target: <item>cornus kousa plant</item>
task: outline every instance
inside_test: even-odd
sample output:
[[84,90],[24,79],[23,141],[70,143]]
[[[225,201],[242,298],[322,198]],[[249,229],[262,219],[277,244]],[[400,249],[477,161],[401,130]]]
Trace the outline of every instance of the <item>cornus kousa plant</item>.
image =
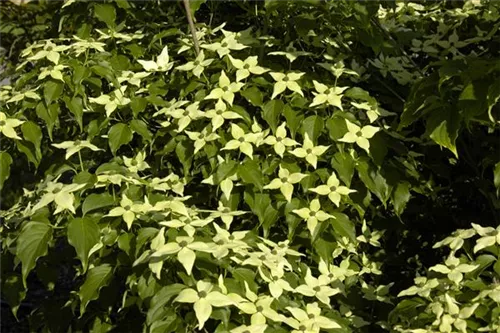
[[2,305],[9,308],[1,329],[28,332],[212,332],[217,333],[500,332],[500,203],[499,120],[500,80],[498,64],[500,9],[496,2],[470,1],[451,3],[320,1],[207,2],[117,1],[87,2],[83,1],[3,3],[0,27],[7,43],[0,53],[7,82],[0,87],[1,293]]

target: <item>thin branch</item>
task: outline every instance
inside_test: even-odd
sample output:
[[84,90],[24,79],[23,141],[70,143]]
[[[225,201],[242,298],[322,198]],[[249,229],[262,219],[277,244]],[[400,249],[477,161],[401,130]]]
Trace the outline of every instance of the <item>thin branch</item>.
[[192,18],[189,2],[189,0],[183,0],[184,5],[186,12],[186,14],[191,33],[195,48],[196,54],[199,55],[200,51],[199,43],[197,39],[195,25],[194,27],[193,16]]

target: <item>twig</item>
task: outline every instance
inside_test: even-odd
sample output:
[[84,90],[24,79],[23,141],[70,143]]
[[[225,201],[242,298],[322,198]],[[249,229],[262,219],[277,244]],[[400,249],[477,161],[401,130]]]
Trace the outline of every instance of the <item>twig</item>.
[[196,34],[196,31],[191,13],[189,2],[189,0],[183,0],[184,5],[186,12],[186,14],[191,33],[195,48],[196,54],[199,55],[200,51],[200,49]]

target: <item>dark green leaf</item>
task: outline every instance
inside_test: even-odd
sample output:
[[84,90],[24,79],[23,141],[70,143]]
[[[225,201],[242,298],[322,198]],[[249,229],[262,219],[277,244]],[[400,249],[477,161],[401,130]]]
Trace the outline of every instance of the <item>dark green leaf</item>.
[[152,133],[148,130],[148,126],[147,125],[144,121],[136,119],[132,119],[130,123],[130,127],[132,131],[136,132],[140,135],[147,141],[151,141],[153,137]]
[[256,186],[260,190],[262,190],[264,185],[263,176],[259,165],[256,161],[248,160],[243,164],[238,167],[238,174],[245,184],[251,184]]
[[85,309],[89,302],[98,298],[101,288],[108,284],[111,279],[112,275],[112,269],[111,265],[107,264],[101,264],[103,265],[96,266],[90,269],[87,274],[85,281],[81,287],[78,293],[81,302],[80,307],[80,315],[83,315],[85,313]]
[[112,205],[116,202],[112,195],[108,193],[104,193],[100,194],[93,193],[88,196],[84,201],[82,207],[82,214],[85,215],[89,212],[98,209]]
[[83,105],[82,98],[78,96],[72,97],[74,98],[70,98],[66,95],[63,99],[66,105],[66,106],[75,117],[81,131],[83,131]]
[[393,192],[393,204],[397,215],[400,216],[403,212],[406,206],[406,205],[410,198],[410,184],[407,182],[399,182]]
[[264,120],[268,123],[271,128],[273,132],[275,132],[278,125],[278,121],[281,114],[283,112],[284,104],[281,100],[271,100],[264,105],[263,110],[263,114],[262,116]]
[[310,116],[305,119],[304,120],[302,124],[302,134],[304,135],[307,133],[310,139],[316,144],[318,138],[323,130],[324,126],[324,122],[322,117],[317,116]]
[[115,25],[116,15],[116,11],[113,5],[109,4],[96,4],[94,7],[94,13],[97,18],[101,21],[105,23],[109,28],[113,28]]
[[112,126],[109,131],[108,134],[109,145],[111,150],[114,155],[117,151],[122,145],[127,144],[132,140],[133,134],[131,130],[127,125],[122,123],[119,123]]
[[330,213],[335,217],[330,220],[333,227],[336,233],[342,237],[350,238],[351,242],[355,242],[356,238],[356,233],[354,223],[350,220],[348,216],[342,213],[336,212]]
[[47,106],[52,104],[52,102],[57,100],[61,95],[64,87],[63,83],[56,81],[51,80],[51,81],[46,82],[44,85],[44,98]]
[[228,161],[220,164],[219,165],[216,172],[214,174],[214,182],[215,184],[219,184],[220,182],[226,178],[231,176],[236,172],[238,165],[236,162],[232,161]]
[[5,181],[9,178],[10,174],[10,167],[13,161],[11,156],[9,153],[5,152],[0,152],[0,191],[3,187],[3,185]]
[[24,225],[17,241],[17,249],[16,253],[22,264],[22,271],[23,283],[26,288],[26,280],[29,273],[36,265],[36,261],[41,257],[46,255],[48,250],[48,245],[52,238],[52,229],[48,224],[40,222],[30,221]]
[[187,287],[181,284],[171,284],[160,289],[152,299],[147,313],[146,320],[147,324],[150,325],[156,321],[162,319],[165,312],[165,306],[169,300],[178,294]]
[[78,259],[81,261],[83,269],[83,273],[87,271],[88,263],[89,251],[98,243],[100,234],[100,230],[97,224],[93,219],[87,218],[77,218],[70,221],[68,225],[67,235],[69,244],[73,246],[77,254]]
[[349,154],[345,152],[338,152],[334,154],[334,155],[331,161],[331,165],[337,172],[338,176],[347,186],[351,186],[351,182],[354,172],[355,162]]
[[253,105],[259,107],[261,107],[263,102],[263,95],[261,91],[256,87],[252,87],[245,89],[240,92],[242,96],[246,99]]
[[20,274],[13,273],[9,273],[2,276],[2,297],[9,305],[13,314],[17,318],[17,312],[21,303],[24,299],[26,295],[26,289],[23,285],[22,278]]
[[39,117],[44,120],[47,125],[47,129],[49,136],[49,137],[52,142],[52,132],[55,125],[58,119],[59,111],[59,107],[58,103],[52,104],[47,108],[44,104],[45,103],[40,102],[37,106],[36,108],[36,112]]
[[25,139],[33,144],[35,148],[37,160],[41,160],[42,156],[41,149],[42,132],[40,128],[36,123],[29,121],[23,123],[21,128],[22,130],[23,135]]

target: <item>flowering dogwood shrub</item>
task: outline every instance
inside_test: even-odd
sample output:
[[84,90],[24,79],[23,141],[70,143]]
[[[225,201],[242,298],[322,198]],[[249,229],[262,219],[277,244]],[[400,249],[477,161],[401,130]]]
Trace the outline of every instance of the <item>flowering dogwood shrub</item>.
[[[447,3],[362,4],[355,2],[330,2],[311,4],[275,3],[255,4],[255,15],[266,15],[268,21],[282,15],[296,22],[297,30],[285,30],[280,24],[236,30],[225,25],[197,22],[193,40],[179,8],[169,3],[95,2],[68,1],[57,6],[61,19],[77,21],[82,11],[93,13],[80,27],[69,33],[37,39],[22,50],[10,85],[1,87],[0,130],[2,134],[0,184],[5,201],[2,208],[2,295],[16,316],[35,280],[58,299],[43,301],[30,311],[31,330],[49,332],[83,331],[102,332],[300,332],[437,332],[500,331],[499,283],[500,275],[500,229],[473,224],[471,229],[461,229],[436,244],[436,248],[449,247],[451,252],[442,262],[431,266],[401,291],[392,291],[396,282],[385,278],[391,227],[376,221],[405,222],[405,210],[414,196],[434,198],[439,189],[430,156],[457,164],[459,134],[474,126],[487,130],[489,139],[498,129],[497,101],[500,95],[497,60],[488,57],[487,43],[497,44],[500,21],[496,3],[470,1],[449,9]],[[497,143],[490,153],[485,147],[483,167],[491,180],[483,185],[494,213],[499,213],[495,187],[500,187]],[[61,266],[68,267],[70,290],[61,291]],[[383,45],[394,42],[393,36],[413,37],[400,47]],[[346,19],[339,24],[327,20],[329,14]],[[148,21],[149,16],[169,19],[161,24]],[[470,36],[466,24],[474,24],[478,36]],[[68,319],[54,320],[54,308]],[[321,16],[317,26],[307,10]],[[298,39],[293,43],[286,31]]]

